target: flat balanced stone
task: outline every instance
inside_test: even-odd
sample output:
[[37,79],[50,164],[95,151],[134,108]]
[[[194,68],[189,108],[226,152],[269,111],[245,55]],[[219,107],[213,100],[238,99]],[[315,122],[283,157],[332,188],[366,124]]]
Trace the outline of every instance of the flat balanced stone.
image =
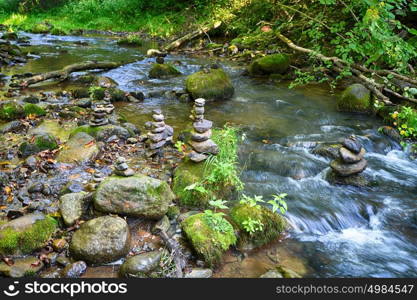
[[120,171],[123,171],[128,169],[130,167],[126,164],[128,163],[121,163],[123,164],[119,164],[115,166],[116,169]]
[[167,137],[167,133],[166,135],[165,132],[161,132],[163,133],[153,134],[148,134],[149,139],[153,142],[155,143],[159,142],[163,140]]
[[158,149],[164,146],[166,142],[167,141],[163,140],[157,143],[154,143],[150,144],[150,149],[153,150]]
[[164,115],[160,114],[156,114],[152,115],[152,117],[155,122],[159,122],[164,121],[165,117],[164,119]]
[[174,130],[171,126],[167,125],[165,127],[166,132],[168,136],[172,136],[174,132]]
[[162,114],[162,111],[159,109],[155,109],[151,111],[153,112],[151,113],[158,115]]
[[202,121],[194,122],[193,126],[195,130],[199,133],[203,133],[211,129],[212,127],[212,122],[208,120],[200,120]]
[[343,146],[357,154],[359,154],[361,150],[362,146],[360,142],[351,138],[347,138],[346,140],[345,138],[342,144],[343,144]]
[[209,155],[200,153],[193,151],[191,151],[188,156],[189,157],[191,161],[196,162],[201,162],[207,159]]
[[196,106],[195,108],[194,106],[194,111],[196,115],[203,115],[205,111],[204,107],[200,107]]
[[195,104],[196,106],[203,107],[205,104],[205,99],[201,98],[199,98],[195,100]]
[[128,169],[122,171],[120,170],[116,170],[115,174],[121,176],[125,177],[129,177],[135,175],[135,173],[132,169],[128,168]]
[[194,150],[200,153],[207,153],[216,155],[219,151],[219,149],[216,143],[215,143],[211,140],[207,140],[203,142],[199,142],[191,141],[190,145],[191,145]]
[[358,154],[356,154],[352,152],[346,148],[345,147],[341,147],[339,150],[339,153],[342,160],[346,163],[350,164],[358,162],[362,159],[366,152],[363,146]]
[[165,127],[157,127],[151,130],[151,132],[155,134],[157,134],[165,131]]
[[126,158],[122,157],[118,157],[116,160],[116,164],[121,164],[126,162],[127,161]]
[[161,127],[165,127],[166,123],[165,125],[165,122],[161,121],[162,122],[152,122],[152,126],[155,128]]
[[363,159],[359,161],[359,162],[351,164],[346,164],[344,163],[340,160],[335,160],[331,162],[330,166],[338,175],[343,176],[348,176],[360,173],[365,170],[367,165],[367,160]]
[[191,137],[192,140],[196,142],[202,142],[208,140],[212,136],[212,132],[211,129],[203,133],[193,133]]

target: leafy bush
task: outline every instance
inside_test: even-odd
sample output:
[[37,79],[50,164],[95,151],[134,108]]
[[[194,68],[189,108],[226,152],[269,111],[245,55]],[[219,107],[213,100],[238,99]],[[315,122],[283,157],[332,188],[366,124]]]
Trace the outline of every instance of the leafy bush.
[[394,124],[398,129],[401,136],[406,139],[417,138],[417,111],[410,107],[404,106],[400,108],[400,111],[396,111],[391,114]]

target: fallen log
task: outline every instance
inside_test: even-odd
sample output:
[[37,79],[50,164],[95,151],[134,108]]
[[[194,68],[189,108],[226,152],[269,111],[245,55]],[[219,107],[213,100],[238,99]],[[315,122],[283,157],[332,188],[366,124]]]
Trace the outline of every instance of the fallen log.
[[116,68],[122,65],[121,63],[109,62],[105,61],[101,62],[93,61],[87,61],[85,62],[69,65],[60,70],[48,72],[40,74],[35,75],[31,77],[19,81],[17,85],[21,87],[27,87],[34,84],[51,79],[56,79],[59,81],[63,81],[69,78],[69,75],[74,72],[98,69],[106,70]]
[[158,234],[161,238],[171,254],[176,267],[176,277],[179,278],[183,278],[183,269],[184,269],[186,265],[186,261],[182,252],[180,248],[180,244],[175,240],[169,237],[165,230],[160,230],[159,229]]
[[211,30],[218,28],[222,23],[220,20],[219,22],[215,22],[215,23],[210,25],[204,26],[177,39],[169,44],[162,49],[165,51],[171,51],[178,48],[185,43],[204,34],[208,34]]
[[[388,87],[386,84],[378,83],[373,76],[379,77],[380,79],[384,76],[392,76],[392,77],[415,85],[417,84],[417,80],[397,73],[390,70],[372,70],[361,65],[357,64],[351,64],[337,57],[329,57],[311,49],[301,47],[293,43],[291,40],[280,33],[277,33],[277,37],[286,44],[290,48],[300,52],[306,53],[324,62],[332,62],[332,69],[341,74],[344,70],[349,70],[352,74],[354,80],[362,84],[372,91],[376,98],[387,105],[395,105],[389,100],[391,99],[382,92],[389,94],[406,101],[417,103],[417,99],[404,96]],[[392,81],[390,83],[400,89],[403,89],[399,84]],[[368,76],[364,75],[368,73]]]

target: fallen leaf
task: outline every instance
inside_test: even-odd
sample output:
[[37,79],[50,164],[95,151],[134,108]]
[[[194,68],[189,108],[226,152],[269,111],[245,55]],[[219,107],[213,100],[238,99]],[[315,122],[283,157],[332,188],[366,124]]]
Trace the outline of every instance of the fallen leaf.
[[78,174],[72,174],[74,175],[70,175],[69,178],[71,180],[73,180],[78,178],[82,175]]
[[94,145],[94,141],[91,141],[83,146],[86,148],[88,148],[93,146]]
[[91,174],[94,174],[96,171],[95,170],[91,168],[87,168],[85,171]]
[[7,196],[8,195],[11,193],[12,189],[11,187],[7,186],[4,188],[4,190]]

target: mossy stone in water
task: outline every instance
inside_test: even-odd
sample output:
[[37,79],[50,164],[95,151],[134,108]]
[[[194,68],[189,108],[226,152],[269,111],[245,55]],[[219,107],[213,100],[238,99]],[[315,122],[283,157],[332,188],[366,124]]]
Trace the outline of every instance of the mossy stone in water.
[[233,96],[234,92],[234,88],[231,81],[229,77],[225,71],[221,69],[211,69],[208,71],[200,71],[188,76],[186,79],[185,84],[187,92],[190,93],[193,99],[203,98],[207,101],[221,100],[225,100],[229,99]]
[[236,244],[236,237],[232,225],[226,221],[230,226],[221,232],[211,228],[205,219],[205,213],[199,213],[191,216],[185,219],[181,224],[183,230],[186,236],[191,243],[194,249],[199,255],[203,257],[206,262],[209,266],[213,266],[217,264],[221,261],[222,254],[229,249],[230,246]]
[[342,111],[351,112],[369,112],[371,107],[371,93],[366,87],[361,84],[353,84],[346,88],[337,102],[337,106],[338,110]]
[[281,74],[285,73],[288,69],[290,64],[290,59],[288,55],[284,54],[271,54],[273,55],[268,55],[264,57],[257,59],[251,63],[248,69],[250,75],[254,76],[258,75]]
[[24,110],[25,116],[29,116],[30,115],[40,117],[38,116],[42,116],[46,115],[46,110],[39,106],[35,104],[30,103],[26,103],[23,108]]
[[55,231],[57,226],[55,219],[54,218],[37,213],[33,213],[13,220],[0,226],[0,254],[5,255],[29,254],[33,251],[43,247]]
[[152,78],[161,78],[181,75],[181,72],[175,68],[175,67],[170,64],[160,64],[157,63],[153,64],[149,72],[149,77]]
[[196,190],[190,190],[185,188],[191,185],[201,181],[203,178],[204,168],[204,164],[197,164],[190,161],[181,163],[174,171],[173,190],[174,194],[179,198],[181,204],[186,206],[197,207],[202,208],[207,207],[209,199],[208,195],[200,193]]
[[[245,248],[249,243],[255,247],[258,247],[266,244],[278,238],[280,234],[282,234],[286,228],[286,220],[278,214],[273,212],[266,208],[261,206],[255,206],[253,207],[247,204],[239,204],[231,209],[230,216],[232,221],[240,231],[238,242],[238,246]],[[260,221],[263,225],[263,231],[258,231],[253,234],[248,233],[245,229],[244,224],[249,218]]]
[[13,120],[21,118],[25,116],[25,112],[22,106],[19,104],[15,102],[9,102],[1,103],[0,101],[0,119],[5,120]]

